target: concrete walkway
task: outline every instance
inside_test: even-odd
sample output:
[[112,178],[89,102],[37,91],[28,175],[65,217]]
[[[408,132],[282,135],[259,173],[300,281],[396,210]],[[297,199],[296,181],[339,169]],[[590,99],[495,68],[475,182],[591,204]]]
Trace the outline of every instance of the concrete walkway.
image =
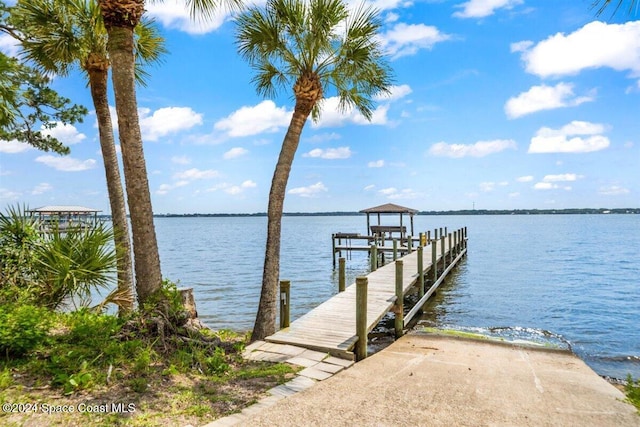
[[422,334],[412,334],[404,337],[378,353],[338,374],[285,398],[275,399],[235,420],[236,425],[259,426],[491,426],[549,426],[640,427],[640,417],[633,406],[625,402],[623,393],[600,377],[577,357],[567,352],[532,348],[492,342]]

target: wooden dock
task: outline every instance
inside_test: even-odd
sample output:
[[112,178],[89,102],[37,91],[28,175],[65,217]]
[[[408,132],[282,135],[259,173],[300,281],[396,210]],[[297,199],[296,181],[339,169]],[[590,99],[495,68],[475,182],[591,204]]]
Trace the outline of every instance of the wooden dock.
[[[279,331],[265,339],[267,342],[292,345],[322,352],[350,360],[354,359],[353,349],[358,339],[356,332],[356,287],[355,283],[339,293]],[[443,280],[445,275],[466,252],[466,228],[461,230],[431,241],[419,251],[415,248],[401,259],[403,268],[402,281],[402,296],[406,295],[420,280],[421,276],[418,265],[422,264],[422,278],[432,278],[430,288],[419,294],[424,296],[404,318],[405,327]],[[375,327],[386,313],[392,310],[396,302],[396,262],[391,262],[366,275],[368,281],[366,322],[367,334]],[[433,275],[433,258],[437,269],[441,274]],[[422,252],[422,262],[417,258]]]

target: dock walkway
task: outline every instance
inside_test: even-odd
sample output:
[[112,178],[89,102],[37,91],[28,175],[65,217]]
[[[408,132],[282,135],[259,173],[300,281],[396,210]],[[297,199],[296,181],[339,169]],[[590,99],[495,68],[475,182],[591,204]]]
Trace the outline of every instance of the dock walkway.
[[[285,328],[266,338],[267,342],[292,345],[323,352],[339,357],[353,360],[354,356],[352,351],[358,339],[356,332],[356,287],[354,283],[314,309],[291,323],[289,327]],[[367,332],[371,331],[379,322],[385,314],[391,310],[396,300],[396,278],[395,263],[391,262],[368,274],[367,311]],[[436,245],[437,260],[436,264],[440,263],[442,256],[450,260],[452,247],[459,255],[465,252],[464,244],[451,244],[449,240],[443,238],[423,247],[423,272],[428,272],[432,267],[432,245]],[[404,296],[417,282],[419,277],[418,266],[418,251],[415,250],[403,257],[403,276],[402,287]]]

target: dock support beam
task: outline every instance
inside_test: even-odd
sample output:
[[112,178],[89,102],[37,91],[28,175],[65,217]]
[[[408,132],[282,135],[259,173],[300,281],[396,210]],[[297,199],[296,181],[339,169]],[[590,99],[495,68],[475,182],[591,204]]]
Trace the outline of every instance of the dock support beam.
[[417,251],[417,258],[418,280],[418,290],[420,299],[424,294],[424,285],[423,252],[423,246],[418,246]]
[[398,243],[397,239],[393,239],[393,260],[396,261],[398,257]]
[[370,248],[370,271],[372,272],[377,270],[378,258],[377,252],[377,248],[376,244],[372,244]]
[[346,262],[344,257],[340,257],[339,260],[339,272],[338,291],[340,292],[344,292],[345,290],[346,276]]
[[367,356],[367,306],[368,277],[356,277],[356,334],[358,338],[355,347],[356,362],[365,359]]
[[280,282],[280,329],[288,328],[290,324],[290,281],[284,280]]
[[431,268],[432,278],[432,283],[435,283],[438,278],[437,256],[437,240],[433,240],[432,242],[431,240],[432,254],[432,264]]
[[404,307],[403,286],[403,260],[400,259],[395,262],[395,288],[396,300],[394,309],[395,319],[395,335],[396,339],[400,338],[403,334],[404,319],[403,318]]

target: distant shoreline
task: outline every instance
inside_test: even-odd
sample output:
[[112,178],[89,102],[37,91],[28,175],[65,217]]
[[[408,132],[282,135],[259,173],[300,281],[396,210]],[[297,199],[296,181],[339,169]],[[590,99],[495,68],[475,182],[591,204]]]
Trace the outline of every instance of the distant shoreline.
[[[527,209],[505,210],[461,210],[439,211],[421,211],[416,215],[425,216],[439,216],[470,215],[558,215],[581,214],[640,214],[640,208],[620,208],[616,209],[596,208],[576,208],[574,209]],[[266,217],[267,213],[262,212],[258,213],[207,213],[173,214],[172,213],[162,214],[154,214],[154,217],[161,218],[173,218],[177,217],[181,218],[194,217]],[[334,211],[330,212],[285,212],[283,216],[360,216],[364,214],[354,211]],[[104,215],[106,218],[110,215]]]

